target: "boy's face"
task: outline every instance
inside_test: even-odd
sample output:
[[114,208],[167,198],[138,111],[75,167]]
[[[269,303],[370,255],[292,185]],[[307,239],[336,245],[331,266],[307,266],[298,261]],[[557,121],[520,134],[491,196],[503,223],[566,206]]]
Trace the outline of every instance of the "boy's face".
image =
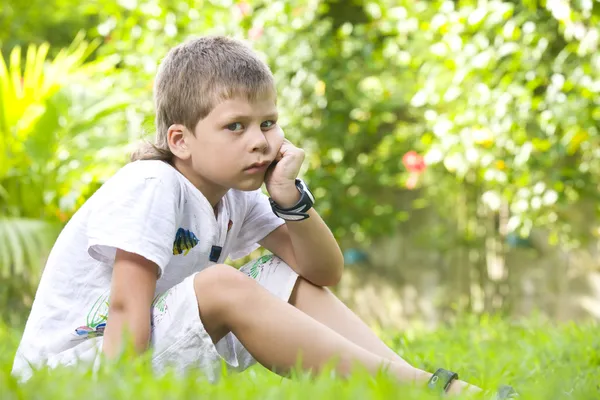
[[[188,164],[191,168],[193,176],[192,182],[204,191],[217,192],[221,195],[231,188],[241,190],[257,190],[263,183],[267,169],[275,158],[283,142],[284,135],[277,122],[277,109],[274,95],[265,95],[252,102],[243,97],[235,97],[217,104],[209,114],[197,124],[194,135],[187,134],[185,140],[189,153]],[[218,193],[203,193],[208,197]],[[256,163],[262,163],[258,168]]]

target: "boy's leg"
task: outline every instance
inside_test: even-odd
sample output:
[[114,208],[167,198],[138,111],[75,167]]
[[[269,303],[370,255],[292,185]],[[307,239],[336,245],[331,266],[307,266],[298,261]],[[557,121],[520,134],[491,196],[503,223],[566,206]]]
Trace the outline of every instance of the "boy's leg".
[[[416,381],[426,383],[433,374],[413,367],[392,350],[355,314],[328,289],[314,285],[301,277],[299,277],[290,298],[290,303],[303,312],[332,329],[344,337],[362,348],[382,357],[415,370]],[[452,389],[462,388],[469,385],[461,380],[452,384]]]
[[215,344],[228,332],[233,333],[256,360],[264,366],[282,374],[286,374],[297,365],[298,355],[302,357],[302,368],[317,371],[334,357],[338,361],[336,370],[343,375],[349,374],[355,362],[359,363],[374,374],[381,368],[386,368],[400,380],[406,382],[413,381],[415,377],[413,369],[380,357],[358,346],[301,311],[274,296],[252,279],[230,267],[223,265],[217,265],[206,269],[196,275],[194,283],[201,321]]
[[403,363],[391,361],[362,348],[328,327],[289,304],[274,296],[252,279],[230,267],[223,265],[216,265],[196,274],[194,284],[201,321],[215,344],[228,332],[232,332],[259,363],[279,373],[286,374],[297,365],[298,355],[302,357],[302,368],[319,372],[322,367],[333,358],[337,359],[336,370],[343,375],[351,373],[354,362],[358,363],[374,374],[383,366],[401,382],[412,382],[416,381],[415,369]]
[[384,358],[409,366],[409,364],[391,349],[354,313],[328,289],[314,285],[300,276],[290,298],[290,303],[305,313],[334,330],[357,345],[367,350]]
[[[382,357],[414,369],[417,382],[426,383],[433,374],[412,366],[393,351],[355,314],[327,288],[317,286],[300,277],[299,278],[290,298],[290,303],[311,317],[324,324],[359,346],[373,353]],[[471,385],[463,381],[456,381],[452,386],[451,392]]]

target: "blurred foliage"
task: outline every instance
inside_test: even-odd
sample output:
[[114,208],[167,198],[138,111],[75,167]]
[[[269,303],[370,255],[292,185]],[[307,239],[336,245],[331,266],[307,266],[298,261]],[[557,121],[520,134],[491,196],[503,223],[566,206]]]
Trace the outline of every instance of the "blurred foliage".
[[42,0],[10,1],[4,0],[0,6],[0,42],[4,56],[15,46],[25,47],[31,44],[41,45],[51,39],[53,47],[50,51],[59,51],[61,47],[66,47],[72,42],[77,32],[81,30],[85,30],[98,23],[97,18],[88,12],[84,3],[70,0]]
[[[187,0],[100,0],[82,3],[71,0],[53,0],[38,6],[7,0],[0,15],[2,51],[5,56],[14,44],[46,41],[59,51],[83,28],[88,37],[103,42],[93,53],[94,60],[113,62],[117,67],[99,78],[67,86],[67,92],[80,88],[101,111],[63,94],[61,106],[55,106],[69,126],[60,126],[58,114],[40,135],[56,131],[95,145],[69,144],[64,147],[71,155],[87,159],[70,168],[73,174],[48,175],[39,166],[28,178],[37,189],[40,181],[63,188],[31,194],[31,205],[23,205],[17,214],[38,210],[34,218],[51,217],[62,200],[71,211],[94,179],[108,176],[108,172],[122,163],[131,145],[118,147],[116,143],[152,133],[152,82],[158,64],[169,48],[193,35],[224,34],[247,39],[272,67],[280,94],[281,124],[291,140],[308,150],[304,173],[316,197],[319,210],[345,247],[366,247],[378,237],[393,234],[423,209],[434,209],[440,217],[423,238],[438,248],[452,249],[456,246],[481,246],[489,236],[501,236],[506,243],[526,244],[531,229],[549,229],[551,242],[576,246],[599,235],[597,224],[575,225],[569,210],[591,202],[589,221],[597,220],[600,167],[600,52],[600,4],[599,0],[513,1],[302,0],[277,1]],[[123,93],[112,108],[110,96],[100,103],[94,100],[107,94]],[[102,146],[101,165],[94,164],[89,156]],[[482,215],[494,221],[491,229],[480,229]],[[53,171],[61,171],[42,154],[40,160]],[[17,190],[3,186],[12,198],[21,198]],[[94,118],[98,115],[108,117],[112,110],[110,125]],[[39,157],[21,160],[21,168]],[[57,156],[59,147],[48,146]]]
[[[543,7],[535,3],[487,2],[478,6],[472,2],[305,2],[170,2],[121,2],[118,14],[112,6],[96,10],[103,22],[95,28],[107,41],[100,51],[121,56],[124,81],[146,101],[136,105],[136,111],[146,118],[146,130],[151,131],[150,88],[156,65],[169,47],[191,35],[219,33],[248,38],[272,66],[280,89],[283,127],[291,138],[309,150],[310,157],[306,172],[326,219],[339,238],[349,238],[359,243],[392,231],[398,223],[409,218],[408,209],[398,209],[398,195],[412,178],[410,186],[422,187],[420,206],[437,203],[444,208],[457,185],[450,180],[478,187],[476,200],[497,211],[502,203],[510,203],[511,215],[508,231],[522,230],[525,237],[533,226],[549,226],[568,234],[570,225],[561,227],[563,207],[597,192],[599,104],[598,3],[584,2],[577,9],[564,2]],[[424,155],[428,168],[415,186],[414,178],[399,160],[411,149]]]

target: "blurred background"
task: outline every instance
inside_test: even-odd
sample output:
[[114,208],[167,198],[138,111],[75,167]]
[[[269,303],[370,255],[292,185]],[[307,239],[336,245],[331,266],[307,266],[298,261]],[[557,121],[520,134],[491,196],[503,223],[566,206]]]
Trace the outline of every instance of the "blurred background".
[[600,2],[596,0],[497,1],[313,0],[266,1],[136,0],[3,0],[0,9],[0,310],[2,320],[17,327],[26,319],[47,254],[58,232],[83,202],[125,162],[137,142],[153,135],[152,83],[158,64],[170,47],[194,35],[225,34],[246,40],[272,68],[279,89],[280,122],[290,140],[308,151],[303,173],[317,199],[317,207],[344,249],[347,271],[336,293],[372,325],[384,329],[431,328],[466,315],[497,314],[509,319],[537,316],[557,321],[600,319],[600,127]]

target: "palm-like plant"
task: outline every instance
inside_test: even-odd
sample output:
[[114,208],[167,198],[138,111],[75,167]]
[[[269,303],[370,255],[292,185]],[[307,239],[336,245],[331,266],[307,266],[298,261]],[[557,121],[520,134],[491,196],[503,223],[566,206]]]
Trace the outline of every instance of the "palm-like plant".
[[[0,54],[0,280],[25,281],[33,282],[38,276],[43,260],[61,225],[68,216],[64,211],[75,208],[79,199],[91,190],[101,164],[95,163],[97,151],[110,142],[111,137],[107,136],[105,123],[127,104],[123,96],[99,98],[103,93],[98,90],[97,83],[115,66],[108,59],[87,61],[99,43],[87,43],[80,34],[69,48],[61,50],[53,60],[47,60],[49,44],[29,45],[24,59],[18,46],[11,50],[8,65]],[[119,135],[112,135],[113,142],[119,140]]]

